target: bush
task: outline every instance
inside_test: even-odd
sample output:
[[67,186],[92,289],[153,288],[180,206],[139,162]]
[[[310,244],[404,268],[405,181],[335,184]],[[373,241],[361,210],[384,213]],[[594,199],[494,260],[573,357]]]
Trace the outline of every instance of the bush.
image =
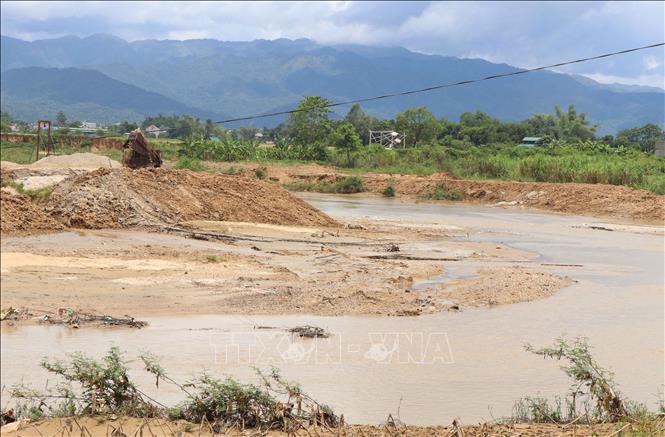
[[460,192],[453,188],[448,187],[445,183],[441,183],[435,187],[424,195],[425,198],[432,200],[450,200],[452,201],[461,200],[462,196]]
[[334,184],[334,192],[337,193],[347,194],[356,193],[364,191],[363,183],[361,178],[356,176],[348,176]]
[[193,171],[197,171],[197,172],[206,170],[201,160],[195,158],[187,157],[180,157],[177,161],[175,167],[179,169],[188,169]]
[[382,195],[386,197],[394,197],[395,195],[395,188],[391,185],[389,185],[383,190]]
[[267,168],[265,167],[259,167],[254,170],[255,175],[257,178],[262,180],[265,179],[265,178],[267,174]]

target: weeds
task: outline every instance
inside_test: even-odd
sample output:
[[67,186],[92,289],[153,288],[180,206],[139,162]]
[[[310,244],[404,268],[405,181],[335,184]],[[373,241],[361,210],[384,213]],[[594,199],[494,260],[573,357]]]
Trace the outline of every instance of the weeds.
[[395,189],[393,185],[389,185],[382,191],[382,195],[385,197],[394,197],[396,193]]
[[254,170],[255,175],[257,178],[262,180],[266,178],[267,172],[267,168],[263,166],[264,167],[259,167]]
[[204,163],[200,160],[195,158],[185,157],[180,157],[177,161],[175,167],[179,169],[186,169],[197,172],[205,171]]
[[454,201],[461,200],[462,196],[460,192],[456,189],[448,187],[445,183],[440,183],[432,189],[424,194],[424,198],[432,200],[447,200]]
[[310,191],[326,193],[351,194],[365,191],[361,177],[349,176],[335,181],[326,181],[315,183],[299,180],[288,182],[282,185],[285,188],[292,191]]
[[23,194],[28,196],[33,202],[38,203],[45,203],[50,196],[54,188],[53,186],[48,186],[40,188],[34,189],[25,189],[22,184],[11,179],[2,179],[2,187],[9,187],[15,189],[19,194]]
[[206,262],[211,263],[219,263],[223,261],[223,257],[220,257],[222,256],[211,254],[213,255],[207,255],[206,258]]

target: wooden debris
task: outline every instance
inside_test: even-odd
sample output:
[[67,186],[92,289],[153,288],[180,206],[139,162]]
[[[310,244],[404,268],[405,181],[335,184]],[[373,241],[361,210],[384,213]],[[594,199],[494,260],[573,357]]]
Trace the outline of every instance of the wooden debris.
[[327,338],[331,335],[322,328],[310,325],[302,325],[304,326],[299,326],[289,329],[289,332],[296,334],[301,337],[312,338]]

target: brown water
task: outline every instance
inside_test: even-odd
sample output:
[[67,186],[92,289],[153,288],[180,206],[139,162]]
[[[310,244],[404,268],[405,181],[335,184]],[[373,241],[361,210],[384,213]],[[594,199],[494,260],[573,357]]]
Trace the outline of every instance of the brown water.
[[[375,198],[308,195],[303,198],[338,219],[365,217],[377,220],[403,220],[427,226],[457,226],[471,230],[471,240],[498,242],[539,254],[541,263],[580,264],[585,266],[556,269],[580,281],[545,300],[507,306],[409,318],[287,316],[255,317],[233,316],[207,316],[149,319],[150,326],[140,331],[32,326],[2,329],[2,386],[9,386],[22,380],[41,385],[48,376],[36,363],[45,355],[59,357],[78,349],[98,357],[112,345],[119,345],[134,360],[142,350],[150,350],[162,357],[162,364],[176,380],[185,380],[203,369],[218,375],[227,374],[248,380],[256,378],[250,364],[267,370],[271,365],[279,367],[286,378],[299,381],[307,392],[344,413],[350,422],[378,423],[398,411],[402,420],[415,424],[442,424],[460,416],[465,423],[509,415],[514,401],[524,395],[562,396],[569,385],[557,364],[523,352],[523,344],[548,345],[557,335],[588,336],[598,360],[612,369],[623,393],[654,408],[664,381],[664,359],[663,238],[658,236],[623,232],[607,232],[573,227],[595,219],[458,205],[410,204]],[[163,383],[157,391],[137,361],[131,363],[133,375],[143,388],[170,403],[177,402],[181,395]],[[305,323],[322,326],[335,334],[329,339],[300,340],[279,329]],[[436,281],[473,274],[473,264],[457,268],[453,266]],[[260,325],[278,329],[253,329]],[[458,238],[467,239],[465,231]]]

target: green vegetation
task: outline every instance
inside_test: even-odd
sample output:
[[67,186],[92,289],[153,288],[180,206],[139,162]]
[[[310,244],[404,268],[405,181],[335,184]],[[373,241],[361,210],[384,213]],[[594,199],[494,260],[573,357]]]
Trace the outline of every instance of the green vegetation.
[[631,401],[625,398],[616,387],[612,373],[600,366],[591,355],[590,348],[585,338],[578,338],[569,343],[564,337],[555,340],[553,346],[537,349],[530,345],[525,346],[526,350],[542,357],[566,362],[560,367],[572,381],[569,392],[564,398],[556,397],[553,402],[541,397],[524,397],[515,404],[513,418],[514,422],[543,422],[564,423],[577,422],[581,423],[626,422],[638,424],[642,429],[648,421],[655,425],[657,415],[649,412],[646,406]]
[[385,197],[394,197],[396,193],[396,191],[393,185],[394,184],[390,184],[383,190],[382,195]]
[[50,186],[34,189],[25,189],[22,183],[20,183],[8,178],[2,178],[2,187],[10,187],[16,190],[18,193],[26,195],[34,202],[39,203],[43,203],[47,201],[50,196],[52,192],[54,187]]
[[183,385],[172,379],[152,354],[146,353],[140,356],[146,371],[155,376],[158,387],[160,380],[172,384],[184,393],[185,399],[175,407],[168,408],[147,396],[131,381],[124,355],[115,346],[99,361],[78,352],[69,355],[68,360],[43,360],[40,366],[63,379],[65,383],[56,385],[44,392],[36,391],[21,385],[12,388],[10,395],[19,401],[16,411],[19,418],[28,417],[36,420],[46,417],[81,415],[101,415],[112,414],[136,417],[167,417],[173,420],[183,419],[198,424],[207,421],[217,433],[227,427],[269,429],[296,430],[314,422],[327,426],[336,426],[339,422],[337,417],[329,407],[318,403],[303,392],[299,386],[284,380],[275,368],[268,374],[257,371],[263,384],[243,384],[231,378],[219,379],[204,373]]
[[206,262],[211,263],[219,263],[223,261],[225,259],[221,256],[212,254],[213,255],[207,255],[206,258]]
[[186,169],[194,171],[201,171],[205,170],[204,164],[200,159],[192,158],[184,156],[179,158],[178,159],[175,166],[178,169]]
[[315,183],[304,181],[294,181],[283,184],[284,188],[294,191],[310,191],[327,193],[350,194],[364,191],[363,183],[361,178],[356,176],[349,176],[333,182],[326,182],[326,181]]
[[265,179],[265,178],[267,174],[267,168],[265,167],[259,167],[254,170],[255,175],[257,178],[262,180]]
[[460,192],[453,188],[448,187],[445,183],[440,183],[435,187],[424,195],[423,197],[427,199],[434,200],[447,200],[454,201],[461,200],[462,197]]
[[[204,169],[203,161],[234,162],[315,162],[349,169],[352,173],[373,172],[426,175],[442,171],[457,178],[514,180],[518,181],[598,183],[629,186],[665,195],[665,159],[651,155],[656,140],[665,137],[662,128],[652,124],[622,131],[616,136],[594,137],[597,126],[590,124],[585,114],[579,112],[571,105],[566,111],[556,107],[553,114],[536,114],[519,123],[504,123],[482,112],[468,112],[461,115],[459,122],[436,118],[426,107],[411,108],[396,115],[395,120],[380,120],[364,113],[359,105],[353,105],[344,119],[339,121],[331,119],[327,100],[316,96],[307,96],[301,101],[296,112],[291,114],[286,122],[274,129],[241,128],[234,130],[224,130],[209,120],[204,123],[191,117],[161,116],[146,119],[142,125],[158,124],[166,129],[169,136],[186,136],[185,140],[159,138],[150,140],[161,152],[164,159],[177,160],[177,167],[200,171]],[[406,134],[406,148],[387,149],[380,145],[369,144],[368,129],[397,130]],[[14,145],[2,143],[2,159],[22,163],[31,162],[32,144]],[[300,182],[290,185],[292,189],[307,189],[336,192],[329,184],[307,184]],[[517,146],[523,136],[542,136],[542,146],[534,147]],[[120,150],[104,149],[98,152],[119,160]],[[76,148],[61,148],[56,145],[57,153],[73,153]],[[255,136],[259,132],[262,136],[271,144],[259,144]],[[129,122],[115,126],[121,130],[134,128]],[[439,191],[433,197],[456,197]],[[254,173],[260,180],[263,172],[259,169]],[[3,114],[5,126],[10,117]]]

